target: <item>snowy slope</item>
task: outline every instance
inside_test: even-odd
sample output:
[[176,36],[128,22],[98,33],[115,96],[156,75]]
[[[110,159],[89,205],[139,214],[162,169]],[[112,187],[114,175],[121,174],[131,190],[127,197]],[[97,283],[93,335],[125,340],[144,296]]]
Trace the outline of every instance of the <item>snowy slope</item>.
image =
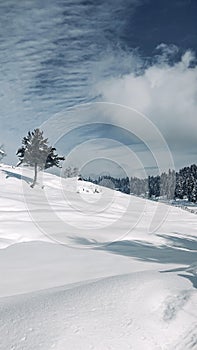
[[62,179],[53,175],[40,173],[38,186],[33,189],[29,186],[33,175],[31,169],[15,169],[5,165],[0,166],[0,273],[1,277],[0,292],[0,349],[7,350],[55,349],[59,350],[88,349],[126,349],[143,350],[169,349],[186,350],[197,348],[197,298],[196,294],[197,280],[197,234],[196,215],[165,205],[130,196],[75,179]]

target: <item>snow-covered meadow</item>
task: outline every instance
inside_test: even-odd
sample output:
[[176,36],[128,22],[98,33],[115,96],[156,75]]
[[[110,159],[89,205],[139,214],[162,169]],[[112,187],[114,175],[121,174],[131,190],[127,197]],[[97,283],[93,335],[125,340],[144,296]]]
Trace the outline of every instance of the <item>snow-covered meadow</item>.
[[89,350],[125,350],[129,349],[140,350],[193,350],[197,348],[197,216],[192,213],[170,206],[127,195],[75,179],[63,179],[54,175],[40,173],[38,186],[33,189],[29,187],[34,173],[28,168],[14,169],[10,166],[0,165],[0,314],[0,350],[50,350]]

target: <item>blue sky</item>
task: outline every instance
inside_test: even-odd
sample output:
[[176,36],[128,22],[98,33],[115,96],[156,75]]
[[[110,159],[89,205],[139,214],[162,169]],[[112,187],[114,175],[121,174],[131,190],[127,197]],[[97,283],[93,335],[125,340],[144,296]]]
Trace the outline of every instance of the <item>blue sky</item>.
[[[147,170],[155,168],[151,153],[156,153],[156,149],[147,150],[146,137],[142,140],[139,136],[131,132],[133,121],[123,107],[121,113],[107,112],[105,118],[91,108],[87,113],[85,121],[89,121],[90,125],[83,128],[83,113],[78,112],[70,117],[67,109],[76,105],[95,101],[115,103],[135,109],[144,115],[156,126],[171,150],[176,168],[196,162],[197,98],[197,73],[196,62],[197,34],[196,22],[197,4],[196,0],[121,0],[98,1],[84,0],[42,0],[0,0],[0,6],[0,119],[1,123],[0,134],[0,144],[4,143],[8,154],[6,161],[10,163],[16,163],[15,153],[26,133],[36,127],[40,127],[58,113],[64,116],[64,122],[70,124],[73,117],[75,128],[69,136],[63,135],[57,144],[58,150],[67,155],[70,164],[83,167],[83,154],[90,155],[90,169],[86,171],[98,173],[101,169],[101,161],[92,161],[92,156],[109,159],[108,174],[114,161],[113,173],[117,176],[122,166],[129,173],[141,175]],[[128,146],[138,159],[137,164],[127,153]],[[128,131],[112,126],[122,120],[122,127]],[[99,125],[91,126],[91,123],[95,118]],[[133,162],[133,168],[127,168],[127,164]],[[70,156],[75,153],[75,159]]]

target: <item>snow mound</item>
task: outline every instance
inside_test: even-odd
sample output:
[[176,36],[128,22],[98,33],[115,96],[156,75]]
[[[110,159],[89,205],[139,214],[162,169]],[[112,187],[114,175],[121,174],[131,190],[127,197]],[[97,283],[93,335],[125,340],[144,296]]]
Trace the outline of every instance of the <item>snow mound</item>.
[[23,295],[13,298],[7,298],[0,303],[1,320],[0,326],[1,350],[14,349],[25,349],[32,350],[41,348],[43,350],[53,349],[60,350],[70,349],[75,350],[96,349],[101,350],[114,349],[138,349],[143,350],[174,349],[178,348],[185,350],[186,348],[180,346],[179,334],[184,333],[184,342],[188,344],[187,350],[192,349],[197,345],[195,318],[195,314],[192,309],[197,301],[197,296],[190,290],[188,283],[182,284],[181,278],[174,276],[160,275],[154,272],[141,273],[112,277],[83,285],[67,289],[63,287],[27,295]]

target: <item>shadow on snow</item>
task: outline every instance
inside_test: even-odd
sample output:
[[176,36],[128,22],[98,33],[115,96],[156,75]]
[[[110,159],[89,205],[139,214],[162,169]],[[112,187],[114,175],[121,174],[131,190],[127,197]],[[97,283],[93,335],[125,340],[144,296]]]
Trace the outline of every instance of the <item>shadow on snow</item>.
[[197,277],[196,272],[197,268],[197,242],[195,237],[179,237],[176,232],[176,236],[170,235],[158,235],[166,240],[166,244],[164,244],[157,246],[151,243],[136,240],[132,241],[128,240],[103,243],[98,242],[95,240],[89,240],[85,238],[78,237],[76,238],[71,238],[79,245],[83,245],[91,248],[97,250],[102,250],[107,251],[111,253],[134,258],[141,261],[164,264],[178,264],[196,267],[196,271],[195,269],[192,270],[185,266],[181,268],[170,270],[162,271],[163,273],[168,272],[176,272],[183,271],[189,274],[178,274],[181,276],[190,280],[195,288],[197,288]]
[[19,174],[11,172],[12,171],[2,170],[2,172],[6,174],[6,178],[15,178],[20,180],[24,180],[26,183],[31,184],[32,182],[32,178]]

